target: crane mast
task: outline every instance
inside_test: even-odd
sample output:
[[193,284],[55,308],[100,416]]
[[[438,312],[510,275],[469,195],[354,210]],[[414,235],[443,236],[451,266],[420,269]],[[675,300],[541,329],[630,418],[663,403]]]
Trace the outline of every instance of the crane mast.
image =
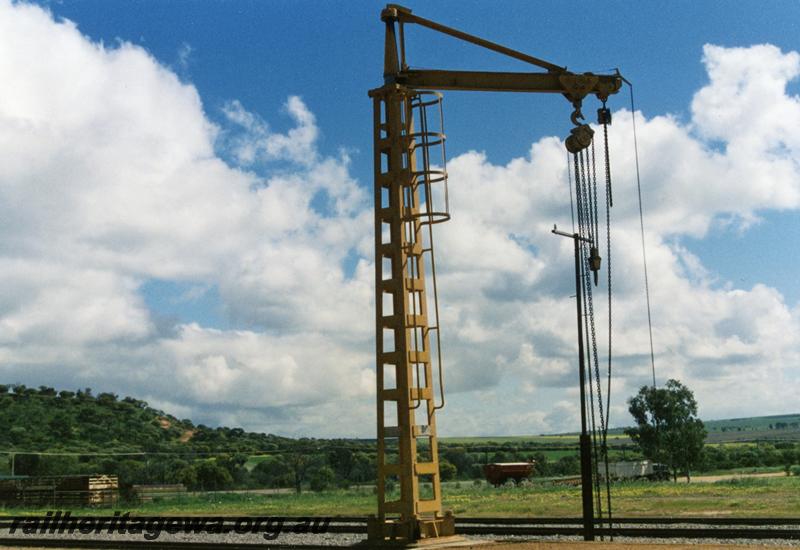
[[[443,540],[455,534],[453,514],[443,512],[435,412],[444,406],[438,307],[432,225],[449,219],[440,94],[434,90],[505,91],[563,94],[574,107],[572,119],[578,128],[591,129],[579,123],[581,100],[591,93],[603,101],[620,89],[622,81],[619,75],[574,74],[559,66],[417,16],[402,6],[389,4],[380,15],[385,24],[384,85],[368,92],[373,101],[376,349],[377,413],[377,482],[378,514],[368,522],[368,543],[411,543],[421,540]],[[406,63],[404,24],[416,24],[495,51],[533,65],[548,72],[488,72],[429,70],[411,70]],[[434,369],[438,374],[438,393],[434,385]],[[438,123],[438,128],[430,128],[430,119]],[[430,117],[430,110],[438,110],[438,116]],[[573,133],[580,142],[581,131]]]

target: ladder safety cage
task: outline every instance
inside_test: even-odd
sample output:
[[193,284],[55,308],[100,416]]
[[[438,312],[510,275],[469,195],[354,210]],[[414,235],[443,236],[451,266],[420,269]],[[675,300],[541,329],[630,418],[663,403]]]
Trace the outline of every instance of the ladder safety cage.
[[[446,519],[442,514],[435,412],[443,403],[435,403],[431,341],[434,337],[441,395],[441,348],[435,283],[433,317],[429,316],[426,270],[430,269],[432,282],[435,276],[433,225],[449,220],[446,185],[447,181],[444,153],[444,134],[441,130],[441,94],[392,88],[374,95],[376,195],[376,291],[376,314],[378,373],[378,481],[379,513],[376,538],[396,538],[412,540],[448,532]],[[439,130],[428,129],[429,108],[438,108]],[[434,206],[439,193],[444,199],[443,209]],[[437,148],[441,166],[433,165],[433,154]],[[390,491],[395,483],[399,484],[399,500]]]

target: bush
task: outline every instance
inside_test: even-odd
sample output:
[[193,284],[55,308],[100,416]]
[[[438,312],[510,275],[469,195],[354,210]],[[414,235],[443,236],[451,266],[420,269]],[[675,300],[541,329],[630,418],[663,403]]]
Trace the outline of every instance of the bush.
[[458,472],[456,466],[446,460],[442,460],[439,465],[440,471],[441,481],[449,481],[455,478]]
[[327,489],[331,487],[335,480],[335,472],[328,466],[323,466],[311,473],[309,480],[309,486],[312,491],[319,492]]
[[789,468],[790,475],[795,476],[800,476],[800,465],[794,465]]

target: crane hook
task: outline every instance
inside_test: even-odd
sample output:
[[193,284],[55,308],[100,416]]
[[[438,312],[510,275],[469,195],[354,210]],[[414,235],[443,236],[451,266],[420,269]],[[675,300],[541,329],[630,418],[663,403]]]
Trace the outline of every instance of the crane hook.
[[580,122],[584,117],[581,110],[581,100],[576,100],[572,102],[574,110],[571,116],[571,120],[576,127],[570,130],[570,135],[566,138],[565,143],[567,150],[571,153],[577,153],[586,148],[591,144],[594,132],[589,125]]
[[574,110],[571,116],[572,123],[576,126],[581,126],[582,123],[579,121],[584,119],[581,109],[581,102],[582,101],[578,100],[573,102]]

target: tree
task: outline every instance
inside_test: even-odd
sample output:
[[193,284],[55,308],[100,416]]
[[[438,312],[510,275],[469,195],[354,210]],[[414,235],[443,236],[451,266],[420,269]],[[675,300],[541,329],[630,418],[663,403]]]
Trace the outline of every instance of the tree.
[[353,467],[354,461],[353,453],[350,449],[344,448],[333,448],[327,454],[327,461],[339,479],[344,480],[349,480],[351,471]]
[[455,478],[458,472],[457,467],[453,464],[445,459],[442,459],[439,464],[440,473],[441,481],[449,481]]
[[51,434],[57,438],[57,441],[62,443],[71,438],[73,427],[72,419],[69,415],[62,411],[60,411],[55,413],[48,423]]
[[228,470],[220,465],[214,460],[204,460],[195,465],[197,483],[203,491],[210,490],[215,490],[227,489],[233,483],[233,479]]
[[691,391],[677,380],[670,379],[664,388],[657,389],[651,386],[643,386],[637,395],[628,400],[629,410],[638,426],[624,430],[647,459],[668,465],[676,482],[679,472],[685,474],[688,482],[690,478],[690,472],[699,461],[707,432],[702,422],[697,416],[697,404]]
[[327,465],[323,465],[313,470],[309,476],[309,486],[312,491],[319,492],[324,490],[332,486],[336,477],[333,469]]
[[578,457],[574,455],[567,455],[559,458],[555,464],[553,470],[558,475],[567,476],[580,474],[580,462]]

